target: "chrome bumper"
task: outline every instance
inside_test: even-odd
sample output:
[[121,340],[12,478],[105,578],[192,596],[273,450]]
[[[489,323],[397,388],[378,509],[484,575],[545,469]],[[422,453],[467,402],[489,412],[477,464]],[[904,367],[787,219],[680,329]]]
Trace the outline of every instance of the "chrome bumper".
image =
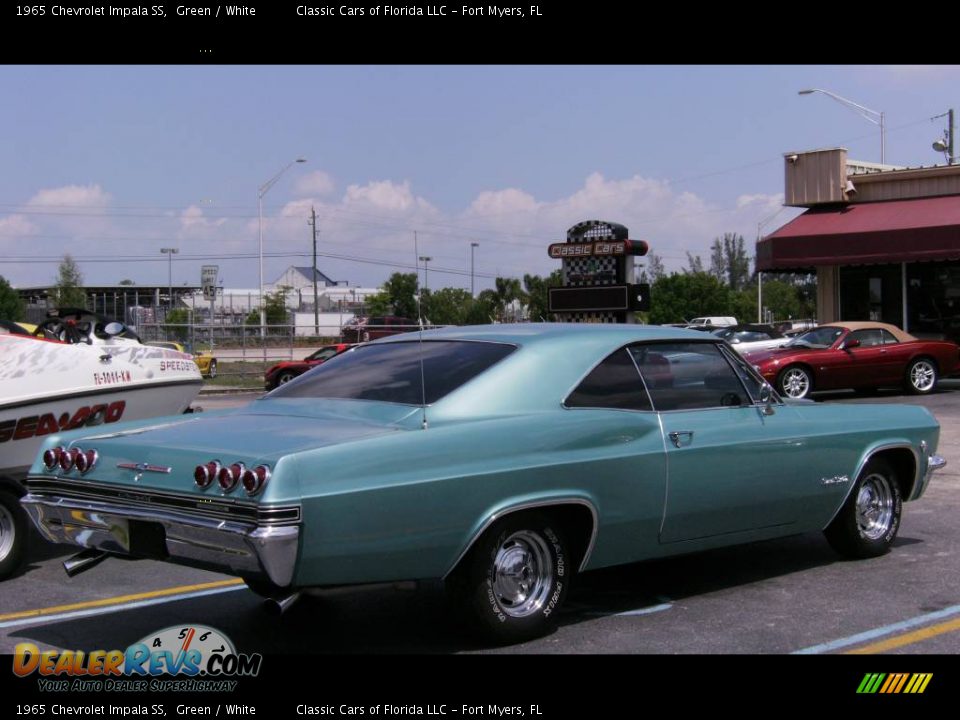
[[[151,550],[146,556],[181,564],[200,566],[238,576],[266,578],[282,588],[290,585],[293,580],[299,541],[299,525],[266,525],[201,517],[151,508],[143,509],[90,501],[26,494],[21,503],[41,533],[51,542],[72,544],[124,555],[141,555],[143,544],[138,535],[149,535]],[[164,530],[162,535],[157,531],[158,526]]]
[[928,476],[934,472],[944,468],[947,464],[946,459],[937,455],[933,455],[927,458],[927,472]]

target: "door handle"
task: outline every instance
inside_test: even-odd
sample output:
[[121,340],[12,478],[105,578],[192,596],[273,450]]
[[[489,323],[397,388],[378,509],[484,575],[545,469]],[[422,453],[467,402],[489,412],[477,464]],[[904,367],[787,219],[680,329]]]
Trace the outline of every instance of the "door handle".
[[669,438],[678,449],[684,444],[691,445],[694,434],[694,431],[688,431],[672,431],[668,433]]

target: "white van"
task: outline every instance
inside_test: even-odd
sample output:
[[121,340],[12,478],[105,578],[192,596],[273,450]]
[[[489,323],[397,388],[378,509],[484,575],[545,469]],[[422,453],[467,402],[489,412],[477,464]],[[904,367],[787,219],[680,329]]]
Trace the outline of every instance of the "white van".
[[687,324],[691,326],[698,325],[710,325],[720,327],[738,325],[736,318],[727,316],[708,316],[706,317],[696,317]]

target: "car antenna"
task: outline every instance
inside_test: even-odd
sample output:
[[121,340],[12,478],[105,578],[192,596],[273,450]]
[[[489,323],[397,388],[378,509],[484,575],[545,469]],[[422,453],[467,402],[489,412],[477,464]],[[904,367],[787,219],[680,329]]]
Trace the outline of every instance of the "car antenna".
[[415,256],[416,262],[417,291],[416,295],[417,299],[417,304],[419,347],[419,356],[421,387],[422,430],[428,429],[428,424],[426,412],[425,377],[423,351],[423,323],[421,299],[421,291],[419,285],[419,257],[417,232],[414,231]]

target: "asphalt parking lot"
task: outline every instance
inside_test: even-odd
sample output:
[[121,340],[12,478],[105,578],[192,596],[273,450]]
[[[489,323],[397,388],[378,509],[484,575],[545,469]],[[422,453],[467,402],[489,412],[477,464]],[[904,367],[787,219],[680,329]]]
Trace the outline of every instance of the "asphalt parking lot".
[[[163,627],[196,622],[223,630],[240,647],[271,653],[436,653],[469,652],[544,653],[956,653],[960,645],[960,525],[960,381],[951,380],[934,395],[919,399],[884,391],[869,396],[846,393],[818,394],[818,402],[906,402],[926,405],[942,425],[939,453],[948,459],[948,467],[936,475],[923,500],[905,505],[901,531],[891,554],[868,561],[842,561],[817,533],[579,575],[554,634],[520,646],[496,649],[479,645],[449,620],[439,588],[405,586],[342,590],[306,597],[280,618],[268,612],[260,600],[231,577],[153,562],[109,559],[90,571],[68,580],[60,565],[73,549],[49,545],[34,547],[24,573],[0,585],[0,652],[10,653],[18,642],[32,641],[42,647],[84,649],[123,647]],[[248,403],[256,394],[203,396],[199,403],[209,409]]]

